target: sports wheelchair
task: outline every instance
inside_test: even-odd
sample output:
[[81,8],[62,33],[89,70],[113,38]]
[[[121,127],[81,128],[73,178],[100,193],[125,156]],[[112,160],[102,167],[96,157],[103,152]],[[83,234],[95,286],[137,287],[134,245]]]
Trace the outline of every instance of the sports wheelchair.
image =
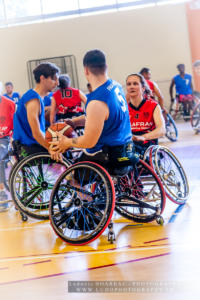
[[195,104],[195,96],[193,95],[176,95],[176,97],[172,103],[171,104],[169,113],[170,113],[174,120],[177,120],[183,118],[185,121],[190,120],[191,116],[191,113],[194,108]]
[[[23,221],[27,221],[28,216],[41,220],[45,220],[49,219],[49,201],[52,188],[57,179],[71,163],[71,162],[64,157],[62,162],[57,162],[51,159],[50,155],[46,152],[37,153],[23,157],[23,153],[21,156],[21,146],[18,142],[13,143],[13,148],[10,152],[10,156],[14,157],[15,162],[9,173],[7,172],[6,180],[6,184],[7,188],[10,192],[15,205],[16,209],[19,209],[21,216]],[[78,135],[83,135],[83,127],[78,127],[76,131]]]
[[93,241],[104,232],[108,226],[108,240],[112,243],[115,239],[113,228],[112,215],[114,210],[124,217],[133,221],[140,222],[148,222],[156,220],[158,224],[163,224],[163,219],[161,215],[165,206],[165,192],[159,178],[150,166],[140,159],[136,164],[132,164],[122,168],[116,168],[108,170],[94,162],[79,162],[71,165],[57,180],[52,191],[49,206],[49,215],[51,224],[55,232],[61,239],[70,244],[77,245],[83,245]]
[[56,180],[61,173],[66,170],[69,164],[64,157],[63,162],[57,162],[51,159],[50,155],[46,152],[42,153],[38,153],[27,156],[22,159],[19,158],[18,151],[20,149],[15,149],[13,152],[16,158],[16,161],[10,172],[8,181],[9,183],[9,189],[16,208],[19,209],[23,221],[27,221],[28,217],[27,216],[42,220],[49,219],[49,204],[50,194]]

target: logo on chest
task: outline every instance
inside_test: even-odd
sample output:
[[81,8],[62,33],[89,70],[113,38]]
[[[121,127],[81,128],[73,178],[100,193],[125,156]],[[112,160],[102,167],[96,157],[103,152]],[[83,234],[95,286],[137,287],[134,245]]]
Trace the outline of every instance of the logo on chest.
[[150,114],[148,113],[150,112],[143,112],[143,115],[145,119],[148,119]]
[[134,117],[135,119],[139,119],[139,113],[137,113]]

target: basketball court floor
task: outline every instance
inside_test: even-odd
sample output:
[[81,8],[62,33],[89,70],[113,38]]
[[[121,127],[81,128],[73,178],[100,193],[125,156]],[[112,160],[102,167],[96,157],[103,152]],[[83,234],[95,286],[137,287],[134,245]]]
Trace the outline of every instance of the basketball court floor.
[[[155,222],[144,224],[133,223],[114,214],[114,228],[116,236],[116,243],[110,244],[107,240],[107,231],[90,245],[76,247],[68,245],[55,235],[48,221],[37,221],[31,218],[26,222],[22,222],[20,215],[12,206],[8,212],[0,213],[0,300],[18,300],[87,299],[119,299],[125,298],[130,299],[187,299],[191,297],[199,300],[200,290],[199,284],[200,272],[199,254],[200,250],[199,223],[200,203],[200,135],[195,135],[192,130],[190,124],[180,122],[178,126],[179,132],[179,142],[169,143],[165,138],[161,140],[161,144],[167,145],[177,155],[184,167],[188,177],[190,186],[190,196],[186,204],[179,206],[167,200],[166,207],[163,215],[165,222],[163,226],[159,225]],[[68,293],[68,284],[72,281],[130,281],[140,288],[140,283],[146,284],[146,288],[137,290],[133,293],[122,293],[118,292],[102,293]],[[154,289],[147,288],[149,283],[153,284]],[[155,289],[161,286],[161,290]]]

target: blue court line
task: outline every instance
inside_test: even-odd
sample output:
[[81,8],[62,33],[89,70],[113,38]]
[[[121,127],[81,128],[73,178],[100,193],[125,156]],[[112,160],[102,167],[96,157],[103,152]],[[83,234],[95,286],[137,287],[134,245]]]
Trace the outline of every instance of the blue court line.
[[132,224],[128,225],[127,226],[127,227],[138,226],[144,225],[142,224],[136,224],[130,225]]
[[173,213],[168,222],[169,223],[173,223],[178,215],[182,210],[184,208],[185,204],[182,204],[177,207],[177,208]]

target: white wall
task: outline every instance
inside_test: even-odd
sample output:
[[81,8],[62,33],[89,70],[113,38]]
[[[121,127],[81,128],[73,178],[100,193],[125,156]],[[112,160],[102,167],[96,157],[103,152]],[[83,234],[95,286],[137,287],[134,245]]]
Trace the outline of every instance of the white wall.
[[0,51],[0,81],[4,82],[10,80],[14,83],[16,90],[22,93],[28,89],[28,82],[26,64],[27,60],[56,56],[74,54],[76,58],[77,62],[80,85],[81,90],[85,90],[86,82],[83,75],[82,60],[83,56],[87,50],[98,48],[103,50],[107,55],[107,60],[109,68],[109,75],[116,80],[123,84],[127,75],[133,72],[139,71],[142,67],[146,66],[151,68],[154,80],[158,82],[168,102],[168,95],[169,81],[176,72],[176,65],[179,63],[185,63],[187,72],[191,72],[191,63],[187,23],[184,5],[178,5],[168,5],[106,14],[96,15],[71,19],[0,29],[0,38],[1,42]]

